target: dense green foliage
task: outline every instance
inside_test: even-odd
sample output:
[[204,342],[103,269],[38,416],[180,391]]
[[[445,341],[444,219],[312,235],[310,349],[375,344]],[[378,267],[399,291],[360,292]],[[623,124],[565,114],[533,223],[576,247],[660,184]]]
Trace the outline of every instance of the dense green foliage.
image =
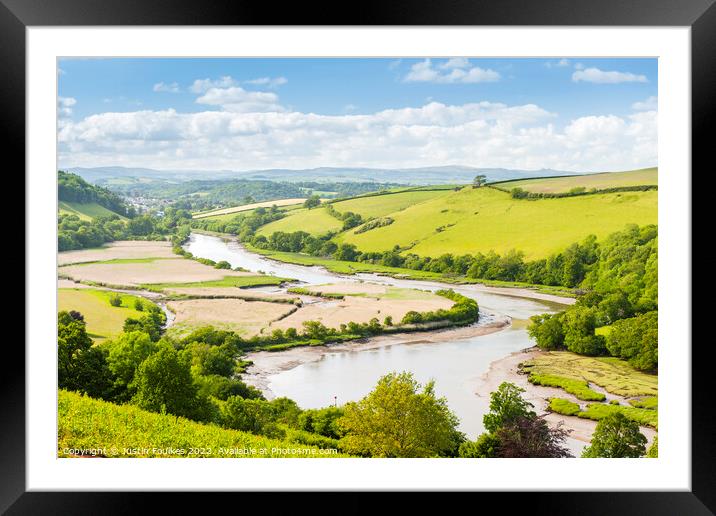
[[608,458],[636,458],[644,456],[646,452],[645,445],[647,441],[646,437],[640,432],[638,423],[631,421],[618,411],[605,417],[599,421],[593,434],[590,446],[586,447],[582,453],[582,457],[591,458],[601,457]]
[[647,371],[656,371],[658,363],[658,314],[655,310],[637,316],[616,321],[611,325],[611,329],[606,338],[606,347],[611,355],[628,360],[631,365],[637,369]]
[[360,401],[346,404],[343,416],[337,421],[344,434],[340,441],[342,449],[353,454],[377,457],[435,457],[455,455],[465,436],[457,430],[458,418],[449,410],[445,399],[436,397],[432,381],[423,387],[414,379],[412,373],[390,373],[382,377],[373,391]]
[[73,311],[69,312],[63,311],[58,314],[58,388],[72,390],[84,393],[94,397],[103,397],[111,395],[113,382],[111,373],[107,364],[107,353],[103,350],[92,345],[92,340],[86,332],[86,324],[81,314]]
[[93,185],[88,183],[78,175],[62,171],[58,171],[58,200],[61,201],[86,204],[91,203],[96,203],[120,215],[128,217],[134,216],[134,210],[126,205],[122,197],[105,188]]
[[522,457],[568,457],[572,456],[563,444],[568,434],[559,424],[556,428],[550,428],[543,416],[539,416],[532,410],[533,405],[522,398],[523,389],[511,383],[503,382],[495,392],[491,393],[490,412],[482,417],[486,432],[480,435],[474,442],[468,441],[462,444],[459,450],[459,457],[481,458],[499,457],[503,458]]
[[167,207],[162,217],[155,216],[151,214],[144,214],[125,221],[118,216],[104,217],[98,217],[90,221],[80,219],[77,215],[69,214],[60,214],[58,220],[58,251],[87,248],[98,247],[107,242],[118,240],[165,240],[167,236],[176,233],[181,225],[186,225],[191,218],[190,214],[184,210],[176,210]]
[[[587,268],[577,268],[576,277],[583,277],[579,287],[587,292],[579,298],[577,303],[563,313],[532,316],[528,332],[541,349],[550,350],[564,349],[581,354],[595,356],[608,354],[628,360],[631,365],[642,371],[656,371],[658,364],[658,294],[657,258],[658,240],[656,226],[637,227],[632,226],[623,231],[612,235],[594,249],[595,259]],[[610,325],[609,331],[602,334],[596,332],[597,328]]]

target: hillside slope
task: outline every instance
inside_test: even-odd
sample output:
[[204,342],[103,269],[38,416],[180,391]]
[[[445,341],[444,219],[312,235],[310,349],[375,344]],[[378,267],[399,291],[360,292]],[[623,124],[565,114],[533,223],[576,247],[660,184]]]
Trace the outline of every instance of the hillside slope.
[[[208,449],[208,453],[199,456],[206,457],[245,458],[250,457],[337,457],[341,454],[328,455],[324,450],[298,443],[264,437],[244,432],[226,429],[213,425],[197,423],[180,417],[149,412],[130,405],[118,405],[86,397],[73,392],[59,390],[58,395],[58,456],[63,457],[73,456],[72,450],[103,449],[102,456],[123,457],[191,457],[191,455],[178,453],[163,455],[162,450],[188,450],[198,448]],[[222,450],[254,450],[254,453],[222,453]],[[139,449],[139,453],[129,453],[126,449]]]
[[[383,223],[367,230],[361,226],[338,234],[332,239],[337,243],[354,244],[361,252],[386,251],[398,245],[406,252],[433,257],[446,253],[459,255],[493,251],[502,254],[513,249],[523,251],[527,260],[542,258],[559,251],[591,234],[601,238],[622,229],[628,224],[657,224],[658,191],[628,191],[582,195],[562,198],[513,199],[509,192],[487,187],[474,188],[468,186],[457,190],[447,189],[440,191],[406,191],[385,195],[359,197],[332,203],[338,213],[350,211],[360,214],[364,219],[381,218]],[[571,189],[577,184],[601,189],[654,183],[656,176],[656,168],[629,172],[534,180],[533,188]],[[314,235],[340,230],[341,222],[322,208],[310,210],[296,210],[285,217],[259,229],[258,234],[267,236],[276,231],[306,231]]]
[[114,215],[119,215],[122,219],[124,217],[96,203],[81,203],[61,201],[59,203],[59,214],[77,215],[80,219],[89,221],[97,217],[103,216],[106,217]]

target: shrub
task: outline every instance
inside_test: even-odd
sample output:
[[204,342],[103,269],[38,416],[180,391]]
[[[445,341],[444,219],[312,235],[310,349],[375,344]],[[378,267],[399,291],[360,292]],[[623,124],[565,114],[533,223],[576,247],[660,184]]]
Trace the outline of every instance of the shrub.
[[120,295],[116,293],[112,293],[109,297],[109,301],[110,305],[116,307],[120,307],[122,304],[122,299]]

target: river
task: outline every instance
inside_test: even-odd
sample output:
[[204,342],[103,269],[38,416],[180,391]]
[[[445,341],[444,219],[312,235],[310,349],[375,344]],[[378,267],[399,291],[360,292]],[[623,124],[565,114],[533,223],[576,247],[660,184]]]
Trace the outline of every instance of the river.
[[198,257],[227,261],[233,266],[299,280],[308,284],[322,284],[340,281],[369,281],[394,286],[436,290],[442,288],[451,288],[478,301],[481,313],[479,324],[485,324],[507,315],[513,323],[504,330],[476,337],[447,339],[440,342],[421,342],[420,334],[406,335],[403,340],[389,346],[354,351],[326,352],[317,359],[275,373],[266,378],[267,395],[285,396],[295,400],[302,408],[317,408],[360,399],[372,390],[380,376],[392,371],[411,371],[421,383],[434,379],[436,393],[446,397],[449,406],[461,420],[460,429],[473,439],[483,431],[482,417],[488,410],[489,399],[476,397],[474,387],[481,376],[487,372],[491,363],[512,353],[533,346],[525,329],[526,320],[532,315],[564,309],[564,305],[548,300],[526,298],[504,293],[504,289],[495,289],[478,285],[449,285],[438,282],[404,280],[372,274],[338,275],[316,266],[311,267],[277,262],[248,251],[237,242],[194,232],[183,248]]

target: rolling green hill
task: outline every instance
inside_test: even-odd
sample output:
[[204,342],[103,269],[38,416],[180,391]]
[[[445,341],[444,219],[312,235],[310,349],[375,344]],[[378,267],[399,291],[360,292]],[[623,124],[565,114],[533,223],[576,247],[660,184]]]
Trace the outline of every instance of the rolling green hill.
[[[97,217],[104,216],[110,216],[118,214],[96,203],[81,203],[75,202],[59,201],[59,214],[70,214],[77,215],[82,220],[91,220]],[[119,215],[123,220],[126,217]]]
[[538,193],[565,193],[574,188],[596,189],[615,188],[658,184],[658,168],[648,168],[634,171],[603,173],[549,178],[541,178],[493,183],[492,185],[501,188],[510,189],[519,187],[529,192]]
[[312,209],[302,209],[296,210],[286,217],[270,223],[260,228],[257,234],[268,236],[276,231],[289,232],[304,231],[314,235],[319,235],[324,234],[330,231],[336,231],[340,230],[342,226],[342,222],[328,213],[324,207],[319,207]]
[[[527,260],[542,258],[559,251],[591,234],[601,239],[631,223],[641,225],[657,223],[657,208],[658,192],[654,190],[602,193],[559,198],[529,199],[513,199],[510,193],[487,187],[477,188],[465,187],[457,191],[451,189],[440,191],[407,191],[386,195],[358,197],[333,203],[333,207],[340,213],[351,211],[361,214],[364,219],[383,217],[392,219],[388,224],[361,232],[361,226],[335,235],[334,242],[353,244],[361,251],[387,251],[397,245],[417,255],[435,257],[445,253],[471,254],[493,250],[501,255],[513,249],[524,251]],[[548,179],[535,179],[532,187],[559,191],[585,185],[598,189],[649,184],[655,184],[656,168],[638,171]],[[258,234],[267,236],[276,231],[306,231],[316,236],[331,231],[340,231],[341,223],[324,209],[297,210],[286,217],[260,228]],[[529,181],[520,181],[524,188],[529,187]]]
[[[103,449],[108,457],[191,457],[179,453],[164,455],[161,450],[185,450],[203,448],[208,452],[199,456],[206,457],[244,458],[252,457],[337,457],[346,455],[334,454],[328,455],[326,451],[299,443],[265,437],[239,431],[225,429],[214,425],[197,423],[180,417],[149,412],[130,405],[119,405],[86,397],[72,392],[58,390],[58,457],[74,456],[69,450],[86,449]],[[222,453],[222,450],[255,450],[254,454],[238,453]],[[129,453],[125,449],[139,449],[139,453]],[[267,451],[262,454],[258,451],[262,449]]]

